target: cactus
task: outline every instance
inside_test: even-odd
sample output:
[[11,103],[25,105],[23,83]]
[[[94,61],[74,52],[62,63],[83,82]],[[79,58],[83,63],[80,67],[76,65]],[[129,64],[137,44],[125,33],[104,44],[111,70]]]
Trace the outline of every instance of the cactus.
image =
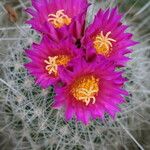
[[98,1],[91,0],[92,5],[90,7],[88,13],[88,23],[90,23],[98,9],[103,8],[112,7],[118,5],[121,12],[125,13],[124,19],[123,21],[130,26],[130,30],[135,36],[135,40],[140,41],[139,45],[135,46],[132,54],[129,55],[133,60],[127,64],[125,77],[126,76],[129,80],[124,87],[130,92],[130,96],[126,98],[127,103],[121,105],[122,111],[114,121],[107,116],[105,121],[96,120],[91,122],[88,126],[78,123],[73,120],[68,122],[64,121],[63,110],[55,110],[50,107],[53,101],[54,92],[52,87],[44,91],[34,84],[33,78],[29,76],[23,65],[27,60],[24,54],[24,49],[31,46],[31,42],[37,42],[41,39],[39,35],[27,25],[24,22],[27,18],[26,14],[22,10],[30,5],[29,1],[24,0],[12,1],[11,5],[18,14],[18,21],[14,23],[10,22],[8,17],[6,8],[4,6],[8,1],[4,0],[0,2],[0,58],[0,135],[0,149],[5,150],[31,150],[56,150],[78,150],[119,149],[140,149],[142,150],[148,148],[148,137],[145,131],[149,124],[149,114],[150,82],[149,75],[150,63],[149,59],[150,55],[149,50],[149,33],[150,29],[148,23],[150,18],[149,16],[150,12],[149,9],[150,2],[146,1],[147,0],[141,1],[130,0],[125,1],[121,0],[115,1],[108,0],[104,1]]

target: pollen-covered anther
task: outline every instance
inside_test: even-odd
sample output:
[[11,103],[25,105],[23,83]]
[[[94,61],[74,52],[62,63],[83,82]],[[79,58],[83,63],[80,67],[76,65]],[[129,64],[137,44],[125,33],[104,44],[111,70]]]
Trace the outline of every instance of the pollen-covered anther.
[[95,38],[93,44],[94,42],[94,48],[95,48],[97,53],[103,55],[107,57],[109,57],[110,54],[112,50],[113,44],[112,46],[112,42],[116,42],[117,41],[111,38],[109,38],[109,37],[111,33],[112,32],[108,32],[104,37],[103,31],[101,31],[100,34],[98,34]]
[[59,65],[63,65],[66,66],[70,60],[70,57],[66,55],[60,55],[52,57],[50,56],[49,55],[48,60],[43,61],[46,63],[46,67],[45,68],[48,72],[50,74],[54,74],[56,77],[58,74],[58,67]]
[[69,25],[71,22],[71,18],[64,13],[64,10],[59,10],[55,13],[57,14],[49,14],[48,17],[48,22],[52,23],[53,24],[55,28],[60,28],[65,25]]
[[72,86],[71,92],[75,98],[79,101],[81,101],[85,103],[87,107],[92,100],[92,104],[95,104],[96,100],[95,96],[98,94],[99,90],[99,85],[98,87],[99,80],[100,79],[98,79],[93,76],[89,75],[89,76],[82,77],[75,81],[75,82]]

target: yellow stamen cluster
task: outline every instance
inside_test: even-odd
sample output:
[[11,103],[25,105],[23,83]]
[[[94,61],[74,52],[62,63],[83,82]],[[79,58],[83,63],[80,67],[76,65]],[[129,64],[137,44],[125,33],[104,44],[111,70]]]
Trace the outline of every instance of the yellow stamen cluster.
[[58,75],[58,71],[57,70],[59,65],[63,65],[66,66],[70,60],[70,57],[66,55],[57,55],[59,56],[50,57],[49,55],[48,60],[43,61],[47,64],[45,68],[48,72],[50,74],[54,74],[56,77]]
[[100,34],[97,35],[94,40],[94,48],[95,48],[97,53],[106,56],[104,57],[109,57],[110,54],[112,50],[112,45],[113,47],[112,42],[116,42],[117,41],[111,38],[109,38],[109,36],[111,33],[112,32],[108,32],[104,37],[103,31],[101,31]]
[[64,10],[59,10],[55,13],[57,14],[49,14],[48,17],[48,22],[52,23],[53,24],[55,28],[60,28],[65,25],[69,25],[71,22],[71,18],[67,16],[64,12]]
[[91,75],[87,75],[89,76],[85,76],[81,77],[75,81],[71,87],[71,93],[76,99],[76,100],[84,102],[86,105],[87,106],[92,100],[92,104],[93,104],[97,101],[96,100],[95,96],[98,94],[99,90],[99,79]]

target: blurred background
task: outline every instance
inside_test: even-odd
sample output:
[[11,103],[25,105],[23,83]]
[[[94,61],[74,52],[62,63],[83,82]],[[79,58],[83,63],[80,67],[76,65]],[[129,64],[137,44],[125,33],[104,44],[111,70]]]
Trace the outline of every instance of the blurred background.
[[53,100],[54,93],[53,88],[43,90],[36,86],[32,77],[28,74],[23,65],[26,61],[24,54],[24,49],[30,47],[33,42],[40,42],[40,35],[24,23],[30,17],[23,11],[31,5],[30,0],[0,0],[0,150],[81,150],[150,150],[150,89],[150,37],[150,0],[89,0],[92,4],[88,10],[87,21],[87,25],[91,22],[99,8],[104,9],[118,5],[120,12],[124,13],[124,17],[122,21],[130,27],[128,31],[134,33],[134,40],[138,41],[141,43],[133,48],[133,53],[129,55],[132,59],[127,66],[125,75],[129,80],[125,87],[130,93],[130,96],[126,98],[127,103],[126,103],[121,106],[122,112],[118,114],[116,120],[112,120],[106,115],[106,121],[102,122],[98,120],[92,122],[87,126],[77,123],[73,120],[68,123],[64,121],[63,110],[59,111],[51,109],[50,106]]

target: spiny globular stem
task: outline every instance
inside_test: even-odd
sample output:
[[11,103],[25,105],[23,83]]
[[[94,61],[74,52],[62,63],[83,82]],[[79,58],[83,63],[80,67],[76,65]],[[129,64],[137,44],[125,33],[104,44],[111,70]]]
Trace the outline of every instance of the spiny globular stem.
[[141,145],[140,143],[139,145],[139,143],[133,136],[122,123],[118,121],[121,126],[131,138],[137,145],[140,149],[140,150],[144,150],[144,149]]

